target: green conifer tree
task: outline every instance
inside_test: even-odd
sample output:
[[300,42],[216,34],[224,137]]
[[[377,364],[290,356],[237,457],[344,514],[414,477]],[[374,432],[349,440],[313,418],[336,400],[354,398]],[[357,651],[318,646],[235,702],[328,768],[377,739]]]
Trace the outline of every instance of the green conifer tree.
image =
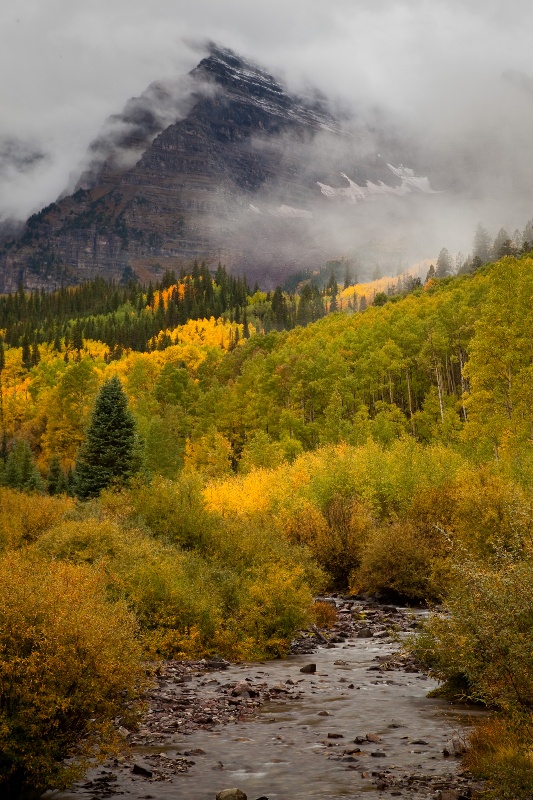
[[22,365],[24,369],[29,371],[32,366],[30,345],[28,336],[25,334],[22,341]]
[[41,358],[39,348],[37,342],[34,342],[32,346],[31,353],[31,362],[32,366],[35,366],[40,362]]
[[128,401],[118,377],[114,376],[103,385],[95,401],[95,406],[85,442],[80,449],[75,470],[75,493],[80,500],[98,496],[101,490],[113,484],[122,484],[136,471],[136,428],[134,419],[128,408]]
[[453,266],[451,256],[447,248],[443,247],[440,251],[437,261],[437,264],[435,272],[435,277],[441,279],[439,278],[444,278],[451,274]]
[[22,490],[43,492],[43,485],[39,472],[35,465],[30,447],[26,441],[22,440],[16,442],[8,456],[3,474],[3,484],[11,488]]
[[243,310],[243,338],[247,339],[250,338],[250,333],[247,315],[247,311],[245,307]]
[[50,495],[65,493],[67,489],[66,479],[61,466],[61,462],[58,455],[54,454],[50,460],[49,466],[47,486],[47,490]]

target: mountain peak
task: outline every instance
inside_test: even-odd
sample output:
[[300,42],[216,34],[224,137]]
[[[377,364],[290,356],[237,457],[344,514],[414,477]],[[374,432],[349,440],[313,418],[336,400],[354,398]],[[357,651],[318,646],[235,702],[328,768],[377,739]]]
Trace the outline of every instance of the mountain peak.
[[231,50],[210,42],[208,46],[208,53],[190,73],[193,77],[213,81],[220,86],[233,91],[247,91],[253,96],[262,96],[266,93],[270,93],[279,98],[289,98],[280,82],[258,65],[237,55]]
[[[221,260],[227,267],[273,286],[296,269],[319,267],[328,259],[354,245],[354,219],[349,210],[341,207],[347,193],[339,174],[348,173],[354,180],[381,180],[388,171],[372,141],[344,130],[317,92],[304,97],[292,93],[270,72],[224,47],[209,42],[196,68],[178,80],[154,82],[140,97],[130,99],[121,113],[111,118],[105,130],[90,150],[91,163],[74,193],[65,196],[29,219],[21,235],[6,240],[0,250],[0,291],[13,291],[22,279],[28,288],[46,288],[62,283],[76,283],[96,275],[120,279],[125,271],[143,280],[157,279],[167,269],[180,269],[196,259],[215,265]],[[366,198],[385,193],[383,187],[366,182]]]

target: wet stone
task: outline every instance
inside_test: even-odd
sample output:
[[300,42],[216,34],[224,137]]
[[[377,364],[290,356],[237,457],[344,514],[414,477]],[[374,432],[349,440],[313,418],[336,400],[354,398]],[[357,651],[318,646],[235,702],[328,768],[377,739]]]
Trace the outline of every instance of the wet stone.
[[231,789],[225,789],[221,791],[216,794],[216,800],[247,800],[247,795],[241,790],[237,788]]
[[151,778],[154,772],[136,763],[133,765],[132,772],[133,774],[138,775],[149,778]]

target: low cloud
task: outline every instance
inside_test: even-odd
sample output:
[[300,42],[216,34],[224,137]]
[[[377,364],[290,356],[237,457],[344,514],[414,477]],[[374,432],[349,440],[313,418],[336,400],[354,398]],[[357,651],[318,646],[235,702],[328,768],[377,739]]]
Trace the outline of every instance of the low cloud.
[[[415,168],[441,195],[423,199],[389,198],[384,214],[358,206],[354,225],[389,225],[389,235],[406,238],[395,226],[404,224],[421,242],[410,249],[437,248],[421,254],[432,256],[443,244],[453,250],[469,248],[475,224],[481,219],[492,228],[523,226],[533,207],[533,164],[530,135],[533,118],[533,78],[530,73],[530,36],[533,6],[521,0],[510,6],[498,0],[463,2],[459,0],[361,0],[356,5],[351,0],[272,2],[263,6],[239,0],[199,0],[185,8],[171,0],[130,2],[97,0],[82,5],[63,0],[4,0],[0,14],[0,68],[5,79],[0,91],[3,114],[0,123],[0,219],[23,219],[74,186],[93,159],[105,160],[111,156],[135,159],[142,138],[187,110],[187,94],[169,87],[197,63],[202,53],[190,43],[211,39],[232,48],[281,76],[293,92],[317,86],[336,107],[355,117],[358,131],[365,131],[355,149],[373,151],[377,140],[385,160],[400,142],[405,153],[391,164]],[[138,97],[155,82],[172,96],[170,117],[166,117],[162,103],[150,125],[116,117],[129,98]],[[362,187],[369,176],[350,172],[334,152],[319,181],[334,188],[347,187],[342,172]],[[421,224],[406,217],[401,201],[423,208]],[[128,139],[138,141],[139,146],[122,147]],[[323,219],[329,219],[331,209],[323,205]],[[142,106],[128,106],[134,117]],[[87,157],[89,146],[97,140],[98,144]]]

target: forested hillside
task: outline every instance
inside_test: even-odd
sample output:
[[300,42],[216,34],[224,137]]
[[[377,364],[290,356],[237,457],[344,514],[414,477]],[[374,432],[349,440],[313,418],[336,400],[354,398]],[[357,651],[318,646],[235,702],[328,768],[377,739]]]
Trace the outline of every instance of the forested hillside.
[[[331,313],[313,324],[277,332],[268,328],[293,326],[298,319],[310,323],[306,292],[299,296],[251,294],[244,280],[229,278],[222,269],[216,278],[201,273],[142,292],[139,288],[110,287],[102,282],[52,295],[15,295],[2,298],[0,317],[5,330],[1,368],[2,428],[7,451],[17,442],[28,442],[44,476],[54,455],[66,470],[74,465],[99,385],[115,373],[121,378],[143,441],[144,465],[148,473],[174,478],[185,463],[208,471],[211,477],[256,466],[268,466],[324,444],[363,444],[370,439],[386,447],[406,434],[421,443],[440,442],[475,460],[503,460],[518,480],[527,480],[532,423],[529,333],[532,259],[505,259],[468,276],[430,281],[407,296],[393,296],[381,307],[370,307],[363,312]],[[323,316],[329,304],[317,289],[315,317]],[[141,327],[140,345],[133,344]],[[214,465],[203,463],[210,453]]]
[[[419,654],[455,692],[479,700],[504,713],[472,755],[473,768],[511,787],[506,797],[524,796],[512,775],[531,788],[531,590],[533,574],[533,347],[533,257],[526,255],[482,266],[473,274],[431,280],[365,308],[353,301],[337,312],[342,296],[333,282],[323,292],[308,285],[295,294],[251,292],[245,280],[195,267],[192,275],[169,275],[158,287],[116,286],[97,281],[77,289],[0,297],[0,423],[2,431],[0,538],[0,619],[11,621],[2,633],[1,698],[19,690],[17,674],[52,674],[53,654],[42,645],[42,662],[28,661],[24,647],[27,625],[39,636],[61,638],[65,662],[76,664],[77,677],[62,672],[45,696],[50,709],[73,679],[80,690],[50,722],[55,738],[26,726],[43,701],[30,680],[14,707],[0,703],[0,743],[11,752],[0,764],[0,781],[30,780],[44,787],[60,779],[59,759],[69,751],[69,713],[79,721],[80,739],[87,735],[86,701],[100,681],[83,683],[85,653],[94,651],[99,617],[112,627],[114,608],[123,634],[102,654],[101,671],[130,640],[132,658],[220,654],[244,658],[283,655],[295,630],[321,615],[311,602],[318,588],[385,593],[398,601],[445,602],[452,613],[431,623],[417,645]],[[86,610],[91,640],[76,651],[77,621],[66,613],[74,593]],[[98,696],[99,719],[92,739],[103,743],[106,723],[122,702]],[[37,617],[32,603],[21,613],[20,598],[26,591],[49,610]],[[59,614],[65,622],[61,631],[53,627]]]

